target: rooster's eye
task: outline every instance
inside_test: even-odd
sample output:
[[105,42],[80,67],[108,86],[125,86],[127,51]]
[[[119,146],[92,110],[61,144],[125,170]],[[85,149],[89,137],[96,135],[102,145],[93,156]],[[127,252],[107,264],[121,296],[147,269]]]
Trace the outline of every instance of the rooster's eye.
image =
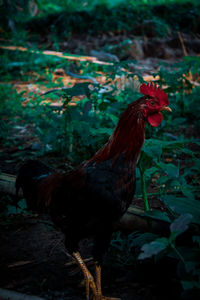
[[154,106],[155,103],[152,101],[150,102],[150,106]]

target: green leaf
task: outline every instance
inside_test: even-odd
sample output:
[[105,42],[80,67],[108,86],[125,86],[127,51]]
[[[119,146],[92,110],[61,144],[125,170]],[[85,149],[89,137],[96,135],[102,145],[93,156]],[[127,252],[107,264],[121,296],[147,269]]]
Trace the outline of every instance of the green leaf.
[[139,168],[141,173],[144,173],[149,166],[152,160],[152,157],[149,156],[143,151],[142,150],[138,164]]
[[142,215],[144,216],[151,217],[151,218],[163,221],[171,223],[170,222],[170,220],[167,214],[167,213],[159,211],[160,210],[151,210],[146,212]]
[[198,243],[198,244],[200,248],[200,236],[193,236],[192,239],[194,243]]
[[145,172],[145,175],[148,177],[152,177],[154,174],[159,172],[158,168],[156,167],[150,167],[152,168],[148,168]]
[[183,148],[182,151],[184,153],[194,157],[194,152],[191,150],[187,148]]
[[187,273],[192,272],[194,271],[195,273],[195,268],[197,267],[198,263],[199,262],[193,261],[186,261],[185,264],[185,268],[186,272],[189,272]]
[[116,125],[118,121],[118,117],[114,116],[116,115],[110,113],[109,116],[109,117],[115,125]]
[[160,157],[162,153],[162,141],[160,141],[152,139],[147,139],[149,140],[145,140],[145,143],[143,147],[143,150],[146,154],[147,155],[153,158],[158,157],[156,158],[160,158]]
[[144,244],[148,243],[156,239],[157,235],[149,232],[145,232],[147,233],[140,233],[139,235],[139,232],[137,237],[133,236],[131,244],[131,247],[137,247],[141,248]]
[[159,238],[154,241],[148,244],[144,244],[141,249],[143,252],[138,257],[138,259],[144,259],[152,257],[154,255],[156,255],[168,247],[169,243],[167,238]]
[[91,91],[88,87],[90,83],[86,82],[84,83],[79,83],[75,84],[72,88],[67,88],[60,91],[64,94],[64,95],[74,97],[72,96],[87,95],[85,96],[89,97],[91,93]]
[[179,175],[179,169],[176,165],[169,163],[165,164],[167,163],[160,162],[156,164],[158,165],[156,166],[159,166],[163,171],[164,172],[171,178],[177,178]]
[[[183,247],[177,247],[176,245],[176,248],[180,254],[181,254],[185,261],[194,261],[199,262],[200,254],[200,250],[199,248],[191,247],[191,245],[187,247],[181,246]],[[176,251],[175,253],[174,251],[169,254],[169,257],[176,258],[177,258],[177,256]]]
[[96,136],[98,134],[107,134],[109,137],[112,133],[112,129],[110,128],[102,128],[104,127],[100,128],[96,129],[98,128],[91,128],[90,130],[90,134]]
[[192,289],[195,288],[195,287],[200,288],[200,284],[198,282],[194,281],[181,281],[182,286],[184,290]]
[[188,198],[181,197],[179,198],[172,195],[164,195],[166,196],[162,196],[161,199],[171,210],[179,214],[186,214],[188,213],[192,215],[193,217],[192,222],[195,223],[200,224],[200,201],[195,200]]
[[182,185],[180,185],[180,188],[184,196],[185,196],[189,199],[191,200],[195,200],[195,196],[193,192],[190,190],[190,186],[186,184]]
[[176,236],[182,233],[188,229],[189,225],[191,222],[193,218],[193,216],[191,214],[187,213],[188,214],[183,214],[173,221],[173,223],[171,223],[170,228],[171,233],[175,234],[175,236]]
[[15,207],[17,206],[11,205],[9,204],[7,207],[7,211],[6,215],[13,215],[18,214],[24,211],[24,209],[28,208],[27,207],[25,199],[21,199],[18,203],[18,208]]

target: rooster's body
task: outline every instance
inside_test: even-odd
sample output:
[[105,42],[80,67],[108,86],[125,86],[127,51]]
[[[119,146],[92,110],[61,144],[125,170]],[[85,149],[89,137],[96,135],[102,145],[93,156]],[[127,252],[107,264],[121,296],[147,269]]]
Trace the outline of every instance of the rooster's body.
[[[162,115],[159,110],[170,110],[166,106],[168,103],[164,92],[151,86],[141,85],[141,91],[145,96],[129,105],[122,115],[114,132],[105,145],[88,161],[82,164],[74,170],[65,174],[59,173],[37,161],[29,161],[20,170],[16,183],[17,190],[21,187],[30,209],[37,209],[50,214],[55,224],[59,226],[65,235],[66,239],[66,246],[69,252],[73,255],[83,272],[85,277],[86,285],[86,292],[89,300],[89,290],[92,289],[95,300],[107,299],[102,296],[100,277],[100,267],[102,260],[104,254],[109,245],[114,225],[126,211],[132,200],[134,195],[136,182],[135,173],[136,166],[144,140],[144,131],[146,120],[153,126],[158,126],[162,120]],[[94,237],[93,258],[97,262],[96,271],[96,283],[82,260],[78,251],[78,247],[80,240],[86,237]]]

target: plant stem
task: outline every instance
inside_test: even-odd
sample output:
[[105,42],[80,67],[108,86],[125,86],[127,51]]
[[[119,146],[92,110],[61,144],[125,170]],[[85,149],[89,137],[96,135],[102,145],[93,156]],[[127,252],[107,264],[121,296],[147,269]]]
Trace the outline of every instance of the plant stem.
[[185,264],[185,261],[182,255],[175,246],[174,244],[171,244],[172,249],[175,251],[177,255],[184,264]]

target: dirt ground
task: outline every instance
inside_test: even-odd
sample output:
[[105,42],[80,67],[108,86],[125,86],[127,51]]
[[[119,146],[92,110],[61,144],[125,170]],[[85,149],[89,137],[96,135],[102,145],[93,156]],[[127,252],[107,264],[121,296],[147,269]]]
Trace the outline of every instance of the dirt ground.
[[[85,290],[81,283],[83,277],[81,273],[77,272],[76,265],[69,266],[68,263],[72,261],[65,253],[62,234],[53,227],[46,216],[28,215],[21,214],[10,217],[7,226],[0,227],[0,265],[1,273],[0,286],[3,288],[21,292],[27,294],[38,295],[48,300],[81,300],[85,299]],[[123,300],[139,300],[156,299],[154,300],[168,299],[172,298],[174,294],[177,294],[177,300],[180,291],[179,287],[171,276],[174,267],[173,265],[167,266],[167,261],[161,262],[154,267],[151,261],[143,263],[134,263],[130,266],[122,267],[113,264],[113,258],[110,253],[111,257],[107,255],[102,273],[103,281],[103,291],[106,296],[119,297]],[[84,258],[90,257],[91,247],[91,241],[85,240],[80,246],[81,252]],[[93,265],[88,267],[94,272]]]

